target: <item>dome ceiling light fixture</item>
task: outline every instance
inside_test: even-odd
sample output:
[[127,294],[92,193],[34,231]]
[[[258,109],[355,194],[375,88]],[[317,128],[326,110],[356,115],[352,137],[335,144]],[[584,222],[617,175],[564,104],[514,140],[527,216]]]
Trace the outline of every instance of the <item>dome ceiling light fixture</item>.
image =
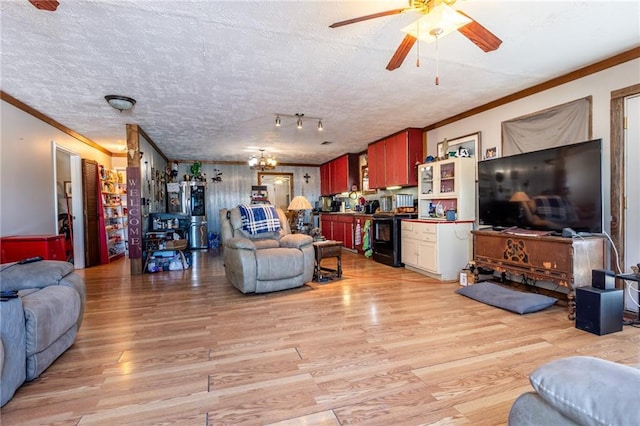
[[261,155],[259,158],[254,155],[249,159],[248,164],[251,170],[258,170],[262,171],[269,170],[273,170],[277,166],[277,162],[272,156],[264,157],[264,149],[260,149]]
[[111,106],[121,112],[131,109],[135,105],[136,101],[135,99],[129,97],[117,95],[105,95],[105,99],[109,104]]
[[276,113],[275,123],[275,127],[282,127],[282,117],[287,118],[292,118],[296,120],[296,125],[297,129],[302,129],[304,120],[310,119],[313,120],[317,120],[317,131],[323,131],[324,127],[323,122],[323,118],[314,117],[308,116],[303,113],[290,114]]

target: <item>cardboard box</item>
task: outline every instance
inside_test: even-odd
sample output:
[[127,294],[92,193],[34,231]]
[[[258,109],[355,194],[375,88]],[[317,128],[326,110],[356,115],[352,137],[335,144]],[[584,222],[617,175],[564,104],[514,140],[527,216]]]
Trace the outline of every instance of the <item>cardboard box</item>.
[[474,274],[469,271],[462,271],[460,274],[459,283],[461,286],[465,286],[470,285],[475,283],[475,279]]

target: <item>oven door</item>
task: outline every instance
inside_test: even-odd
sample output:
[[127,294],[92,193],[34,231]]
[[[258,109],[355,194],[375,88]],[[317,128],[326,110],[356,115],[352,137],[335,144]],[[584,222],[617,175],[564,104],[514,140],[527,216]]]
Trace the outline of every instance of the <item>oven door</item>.
[[395,237],[394,220],[393,216],[379,217],[374,216],[373,220],[372,239],[373,259],[381,263],[394,266],[395,260],[395,252],[396,248],[394,243]]

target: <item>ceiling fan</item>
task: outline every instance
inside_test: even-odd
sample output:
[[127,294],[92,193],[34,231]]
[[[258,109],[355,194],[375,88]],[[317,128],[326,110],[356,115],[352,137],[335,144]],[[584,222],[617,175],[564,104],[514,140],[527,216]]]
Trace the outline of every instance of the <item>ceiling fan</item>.
[[390,10],[363,16],[333,23],[330,27],[335,28],[372,19],[413,11],[417,12],[424,16],[401,30],[407,33],[386,67],[387,70],[391,71],[401,66],[404,60],[417,40],[421,40],[429,42],[434,41],[452,31],[457,30],[484,51],[489,52],[497,49],[502,42],[498,37],[460,10],[456,10],[451,7],[457,0],[409,0],[409,7]]

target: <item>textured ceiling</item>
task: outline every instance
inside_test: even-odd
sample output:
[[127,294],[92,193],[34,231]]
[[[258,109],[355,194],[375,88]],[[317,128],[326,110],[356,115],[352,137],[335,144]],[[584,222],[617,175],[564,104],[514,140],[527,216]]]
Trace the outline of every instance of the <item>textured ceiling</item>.
[[[456,31],[439,42],[439,86],[434,85],[436,49],[434,44],[420,43],[421,67],[416,67],[416,46],[400,68],[390,73],[384,68],[405,34],[399,30],[420,16],[414,12],[381,18],[334,29],[327,27],[334,22],[408,5],[406,1],[265,1],[61,0],[56,12],[39,11],[26,0],[1,0],[1,90],[116,153],[125,143],[125,123],[138,123],[170,159],[243,161],[263,148],[281,162],[319,164],[344,153],[363,151],[368,143],[408,127],[423,127],[480,105],[633,48],[640,43],[640,2],[636,1],[508,1],[459,0],[454,6],[467,13],[504,41],[498,50],[486,54]],[[108,93],[134,97],[138,102],[130,112],[119,113],[103,100]],[[302,130],[297,129],[294,118],[282,117],[282,128],[274,127],[275,113],[292,115],[298,113],[323,119],[324,132],[316,131],[317,120],[306,120]]]

